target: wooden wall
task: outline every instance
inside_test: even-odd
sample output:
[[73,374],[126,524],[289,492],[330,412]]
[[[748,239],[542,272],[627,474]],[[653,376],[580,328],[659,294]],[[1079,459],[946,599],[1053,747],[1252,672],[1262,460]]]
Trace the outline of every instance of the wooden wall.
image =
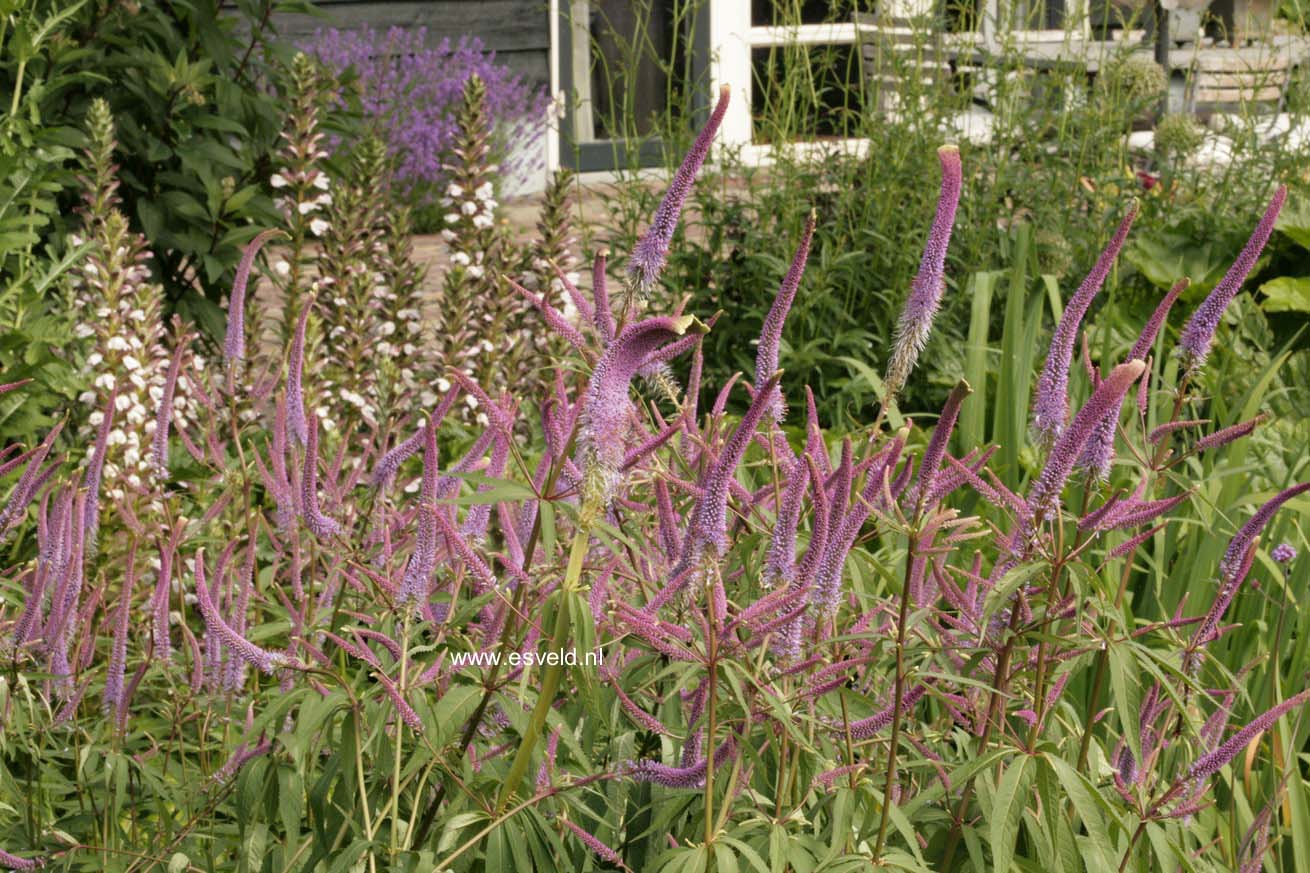
[[436,45],[443,37],[455,42],[462,35],[477,36],[500,62],[538,86],[549,86],[549,8],[547,0],[407,0],[401,3],[390,0],[316,0],[322,16],[280,15],[275,17],[276,26],[284,38],[301,40],[323,27],[351,28],[366,25],[380,32],[395,26],[413,28],[426,27],[428,43]]

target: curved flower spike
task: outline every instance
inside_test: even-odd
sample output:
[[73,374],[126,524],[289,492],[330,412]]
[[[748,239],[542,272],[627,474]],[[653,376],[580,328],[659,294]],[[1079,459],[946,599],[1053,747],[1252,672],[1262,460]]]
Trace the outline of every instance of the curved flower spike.
[[1089,273],[1067,303],[1052,338],[1047,357],[1037,384],[1033,412],[1032,427],[1039,443],[1048,448],[1063,433],[1068,413],[1068,388],[1069,370],[1078,330],[1093,300],[1101,289],[1126,239],[1138,211],[1138,205],[1134,200],[1115,234]]
[[1138,359],[1117,366],[1102,382],[1076,416],[1068,429],[1063,431],[1052,447],[1042,472],[1030,491],[1027,501],[1029,516],[1024,526],[1053,515],[1056,511],[1061,493],[1084,446],[1091,436],[1093,431],[1106,416],[1117,413],[1128,390],[1144,371],[1146,364]]
[[898,394],[912,370],[927,340],[945,288],[945,261],[962,187],[962,167],[957,146],[948,145],[937,149],[942,176],[936,212],[923,253],[918,274],[912,282],[906,302],[899,318],[885,380],[885,388],[888,399]]
[[428,587],[437,560],[437,509],[435,505],[437,494],[438,450],[436,440],[435,414],[422,432],[424,447],[424,463],[417,523],[415,549],[408,562],[396,598],[397,604],[403,606],[410,603],[420,604],[427,599]]
[[1252,269],[1272,232],[1287,195],[1287,186],[1278,189],[1257,226],[1243,249],[1226,274],[1193,314],[1180,335],[1179,350],[1187,374],[1195,374],[1203,367],[1222,316]]
[[[933,492],[937,476],[950,438],[957,421],[961,405],[973,390],[966,380],[960,380],[951,392],[942,411],[920,464],[919,477],[909,503],[913,505],[923,501]],[[931,508],[925,505],[923,509]]]
[[239,262],[228,306],[228,317],[224,348],[224,354],[229,366],[244,357],[245,341],[245,311],[246,289],[255,258],[263,245],[272,238],[285,235],[283,231],[276,229],[268,229],[259,233],[247,246]]
[[302,478],[302,509],[306,524],[317,537],[324,538],[340,533],[342,529],[337,521],[326,516],[321,512],[318,500],[317,475],[318,421],[316,416],[308,428],[308,438],[305,451]]
[[577,462],[584,474],[583,490],[584,512],[593,519],[607,508],[618,484],[625,451],[625,431],[631,404],[628,395],[632,379],[646,358],[663,343],[701,326],[694,317],[684,316],[679,318],[661,317],[648,319],[628,326],[606,349],[594,368],[585,396],[579,427]]
[[795,548],[802,503],[809,484],[809,466],[798,458],[791,462],[780,508],[776,518],[764,567],[761,574],[761,584],[766,588],[781,583],[791,584],[795,579]]
[[591,316],[603,343],[607,345],[615,338],[616,326],[608,292],[607,265],[608,250],[602,249],[595,254],[592,269],[594,306]]
[[156,428],[152,438],[151,456],[153,465],[159,474],[166,477],[168,472],[168,441],[172,418],[174,396],[183,358],[190,341],[190,335],[184,335],[179,340],[171,358],[158,408],[156,414]]
[[287,382],[285,392],[289,429],[297,441],[303,446],[308,443],[308,426],[306,418],[303,389],[303,371],[307,324],[313,301],[308,299],[303,302],[289,354]]
[[1242,750],[1246,748],[1257,735],[1267,730],[1284,715],[1293,709],[1310,702],[1310,689],[1307,689],[1275,706],[1254,719],[1215,750],[1197,760],[1188,770],[1186,779],[1195,783],[1215,773],[1234,758]]
[[239,634],[225,622],[213,600],[205,575],[205,555],[202,547],[197,552],[195,558],[195,579],[197,600],[206,626],[237,658],[267,674],[271,674],[288,663],[286,657],[280,653],[264,650]]
[[717,104],[674,176],[647,232],[634,247],[629,264],[629,275],[636,295],[644,300],[656,282],[665,265],[669,248],[681,211],[699,170],[708,155],[712,141],[724,117],[729,102],[730,90],[725,84],[721,88]]
[[1166,320],[1169,311],[1182,292],[1186,290],[1190,283],[1190,279],[1184,278],[1176,282],[1159,304],[1143,328],[1127,358],[1145,360]]
[[[782,332],[786,318],[794,300],[804,271],[816,225],[816,213],[812,208],[806,220],[802,236],[789,269],[785,275],[763,324],[757,351],[754,380],[756,386],[762,385],[778,368]],[[781,423],[785,415],[786,405],[779,387],[772,392],[768,408],[769,415],[776,422]]]
[[[409,438],[394,447],[382,457],[374,471],[372,482],[375,486],[385,485],[392,480],[403,462],[423,448],[428,425],[425,424]],[[432,414],[431,419],[438,427],[453,406],[459,394],[459,390],[453,387],[442,398],[436,410]]]

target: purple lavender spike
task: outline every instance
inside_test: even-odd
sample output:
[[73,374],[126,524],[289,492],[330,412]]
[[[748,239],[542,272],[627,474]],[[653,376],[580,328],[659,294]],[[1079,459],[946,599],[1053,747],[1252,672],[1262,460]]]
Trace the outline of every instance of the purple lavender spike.
[[1289,500],[1310,490],[1310,480],[1286,489],[1264,504],[1239,530],[1230,543],[1219,565],[1220,580],[1227,580],[1234,577],[1245,553],[1251,544],[1281,506]]
[[1193,783],[1198,783],[1216,773],[1246,747],[1260,734],[1266,731],[1284,715],[1290,711],[1310,701],[1310,689],[1307,689],[1259,715],[1212,752],[1199,758],[1189,769],[1185,778]]
[[1161,523],[1131,538],[1115,548],[1108,553],[1108,559],[1117,559],[1126,556],[1134,551],[1140,545],[1153,537],[1164,528],[1165,524]]
[[[491,503],[480,503],[470,506],[461,530],[464,536],[476,541],[482,541],[485,537],[492,507]],[[490,459],[483,475],[490,479],[500,479],[504,474],[509,456],[510,440],[502,434],[498,434],[493,441]],[[494,489],[496,485],[486,482],[478,487],[478,493],[485,493]]]
[[1069,300],[1053,334],[1048,354],[1037,384],[1033,409],[1032,428],[1039,444],[1049,448],[1064,431],[1068,414],[1068,390],[1069,370],[1078,330],[1093,300],[1100,291],[1126,239],[1138,211],[1138,205],[1134,200],[1115,234],[1087,276]]
[[1287,186],[1280,186],[1245,246],[1226,274],[1188,321],[1180,336],[1178,349],[1187,375],[1194,375],[1202,368],[1208,355],[1216,331],[1225,311],[1238,292],[1259,257],[1273,230],[1287,195]]
[[628,396],[631,382],[641,364],[661,344],[684,333],[698,323],[690,315],[678,318],[662,317],[649,319],[630,325],[608,346],[593,370],[581,414],[576,461],[584,473],[584,510],[593,516],[607,509],[619,481],[624,452],[626,427],[632,406]]
[[239,262],[229,302],[227,327],[224,348],[224,354],[229,366],[244,357],[245,339],[245,307],[246,289],[255,258],[262,246],[271,238],[285,234],[279,229],[269,229],[259,233],[247,246]]
[[[872,738],[880,731],[891,725],[895,714],[893,706],[889,706],[875,715],[862,720],[851,722],[849,726],[852,739],[863,740]],[[900,708],[902,714],[908,713],[927,692],[927,685],[918,684],[906,692],[902,698]]]
[[790,464],[781,505],[776,518],[764,567],[761,574],[761,585],[767,588],[781,583],[790,585],[795,579],[795,551],[797,530],[799,523],[803,500],[809,486],[808,465],[797,459]]
[[318,421],[316,416],[308,427],[307,439],[301,485],[302,509],[306,524],[316,537],[325,538],[341,533],[342,527],[335,519],[327,517],[321,512],[318,499],[317,477]]
[[1074,418],[1069,428],[1061,432],[1051,449],[1044,469],[1032,487],[1026,502],[1033,521],[1052,516],[1057,511],[1060,495],[1084,446],[1099,422],[1119,408],[1127,391],[1145,369],[1144,361],[1134,360],[1117,366],[1105,379]]
[[[397,473],[401,464],[423,447],[427,428],[426,424],[415,432],[413,436],[399,444],[385,454],[376,467],[372,479],[374,486],[380,486],[389,483]],[[453,386],[442,398],[429,420],[439,427],[460,394],[458,387]]]
[[31,454],[24,471],[4,507],[0,511],[0,535],[4,534],[18,519],[26,509],[27,505],[37,488],[38,480],[42,473],[41,468],[55,440],[63,429],[65,423],[61,421]]
[[156,428],[152,437],[151,454],[152,462],[157,472],[162,476],[166,476],[168,472],[168,443],[173,413],[173,404],[183,357],[190,340],[185,336],[179,340],[171,358],[162,394],[156,414]]
[[926,343],[945,288],[945,261],[962,187],[962,168],[958,148],[952,144],[937,149],[942,177],[936,211],[923,253],[918,273],[913,281],[896,329],[893,350],[888,363],[885,385],[888,398],[894,397],[904,385]]
[[589,346],[582,335],[565,317],[542,296],[536,294],[510,279],[505,279],[513,290],[524,298],[539,312],[549,328],[557,335],[579,352],[585,353]]
[[415,550],[409,559],[396,598],[397,604],[403,606],[410,603],[420,604],[426,601],[430,582],[437,557],[437,482],[438,454],[435,429],[430,422],[421,433],[424,443],[424,463],[417,522]]
[[132,586],[135,581],[135,544],[129,550],[117,610],[105,685],[102,701],[103,711],[107,714],[117,711],[123,701]]
[[727,551],[727,509],[729,485],[759,423],[766,411],[771,390],[778,384],[781,374],[777,372],[761,385],[753,401],[721,452],[700,483],[703,493],[695,505],[684,541],[680,567],[690,567],[711,554],[721,558]]
[[172,653],[170,633],[169,603],[172,578],[172,565],[183,530],[179,524],[166,545],[161,538],[159,553],[160,568],[152,598],[153,632],[153,646],[154,656],[165,661],[171,660]]
[[567,819],[561,819],[562,824],[569,830],[593,853],[602,860],[611,865],[625,870],[629,869],[620,856],[616,852],[590,833]]
[[[757,351],[754,380],[755,385],[762,385],[778,368],[779,353],[785,320],[794,300],[804,271],[816,225],[816,212],[812,209],[807,217],[801,239],[790,267],[784,277],[762,327]],[[769,400],[768,412],[773,421],[781,424],[786,412],[786,406],[780,388],[776,388]]]
[[660,543],[666,559],[670,562],[676,561],[682,547],[678,523],[667,484],[664,479],[656,477],[654,481]]
[[1176,282],[1159,304],[1143,328],[1138,338],[1128,356],[1129,360],[1136,359],[1145,360],[1166,320],[1169,311],[1180,295],[1186,290],[1190,283],[1189,279],[1185,278]]
[[385,692],[391,700],[401,719],[415,733],[420,734],[424,732],[424,724],[418,714],[406,700],[398,687],[385,674],[375,671],[374,676],[382,685]]
[[305,403],[302,383],[307,324],[312,304],[312,300],[307,300],[303,303],[289,354],[288,369],[285,396],[289,429],[291,433],[302,446],[307,445],[309,438],[309,428],[306,418]]
[[45,859],[41,858],[36,858],[26,859],[11,854],[3,850],[0,850],[0,865],[11,870],[31,870],[38,869],[45,866]]
[[628,271],[637,296],[644,299],[655,285],[664,266],[681,211],[699,170],[708,155],[714,137],[726,112],[731,92],[726,85],[721,88],[717,104],[674,176],[646,234],[640,239],[632,251]]
[[287,663],[286,657],[280,653],[266,651],[243,637],[231,628],[223,619],[213,600],[205,576],[204,564],[205,560],[204,548],[197,550],[195,561],[195,578],[197,598],[204,621],[209,632],[239,659],[267,674],[272,674]]
[[973,391],[967,381],[960,380],[951,392],[942,411],[920,464],[918,481],[910,497],[910,504],[924,503],[919,511],[931,508],[927,503],[928,496],[933,493],[934,487],[949,441],[957,420],[962,402]]
[[607,273],[607,262],[608,252],[602,249],[594,256],[592,271],[594,306],[592,318],[604,345],[609,345],[615,337],[616,327],[608,292]]
[[1264,413],[1249,420],[1222,429],[1197,440],[1194,449],[1198,453],[1207,449],[1220,447],[1248,435],[1268,418]]
[[560,733],[560,729],[557,725],[552,731],[548,739],[544,755],[536,779],[536,788],[539,793],[549,789],[551,785],[551,775],[554,771]]

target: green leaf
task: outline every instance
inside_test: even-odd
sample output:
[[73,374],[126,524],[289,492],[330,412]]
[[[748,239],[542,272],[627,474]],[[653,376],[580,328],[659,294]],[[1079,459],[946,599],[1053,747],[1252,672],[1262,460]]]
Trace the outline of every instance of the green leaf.
[[1081,820],[1095,854],[1095,864],[1084,854],[1089,871],[1114,870],[1115,848],[1105,825],[1105,815],[1109,815],[1114,821],[1114,811],[1090,782],[1065,761],[1052,755],[1044,755],[1040,758],[1054,773],[1073,805]]
[[1266,312],[1310,312],[1310,277],[1281,276],[1265,283],[1258,289],[1265,295],[1261,305]]
[[1029,765],[1031,760],[1027,755],[1020,755],[1014,759],[1006,770],[997,788],[989,814],[990,834],[994,873],[1005,873],[1010,870],[1027,791],[1032,775]]

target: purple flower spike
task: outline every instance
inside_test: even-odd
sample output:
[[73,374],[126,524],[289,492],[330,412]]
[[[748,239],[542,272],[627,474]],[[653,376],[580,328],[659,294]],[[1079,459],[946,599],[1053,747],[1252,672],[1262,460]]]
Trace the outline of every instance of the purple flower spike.
[[1296,708],[1310,702],[1310,689],[1307,689],[1261,714],[1231,737],[1217,749],[1197,760],[1189,769],[1185,778],[1191,782],[1196,783],[1216,773],[1246,747],[1260,734],[1272,727],[1283,715]]
[[[754,381],[755,385],[762,385],[778,368],[780,344],[785,320],[795,298],[806,264],[816,224],[816,212],[811,210],[806,220],[801,240],[789,269],[784,277],[763,325],[757,352]],[[787,410],[780,388],[773,391],[768,410],[770,417],[776,422],[781,423]]]
[[[374,486],[380,486],[389,483],[394,477],[403,462],[423,448],[428,425],[424,425],[413,436],[397,445],[383,456],[375,469],[372,479]],[[457,386],[453,386],[442,398],[431,418],[438,427],[454,404],[460,393]]]
[[1069,371],[1078,330],[1093,300],[1099,292],[1127,238],[1128,233],[1137,214],[1138,207],[1135,201],[1121,222],[1115,234],[1089,273],[1067,303],[1052,338],[1047,357],[1037,384],[1033,412],[1032,428],[1039,443],[1048,448],[1064,431],[1068,414],[1068,389]]
[[1145,360],[1166,320],[1168,313],[1182,292],[1186,290],[1190,283],[1188,279],[1184,278],[1175,283],[1167,294],[1161,301],[1143,329],[1129,354],[1129,359],[1140,359]]
[[1029,523],[1054,515],[1057,510],[1059,498],[1078,458],[1096,426],[1108,415],[1116,415],[1126,393],[1145,369],[1145,363],[1138,359],[1117,366],[1095,390],[1085,405],[1076,415],[1070,427],[1060,435],[1051,449],[1045,467],[1030,492],[1027,502],[1030,515]]
[[[909,502],[912,505],[924,500],[933,492],[936,479],[952,433],[958,419],[960,408],[965,398],[973,391],[967,381],[961,380],[952,390],[940,415],[932,436],[921,460],[918,480]],[[923,509],[931,508],[925,505]]]
[[599,858],[609,864],[625,870],[629,869],[620,856],[596,837],[567,819],[561,819],[562,824],[570,831]]
[[308,438],[305,451],[302,479],[302,510],[308,527],[318,538],[326,538],[341,532],[341,525],[335,520],[325,516],[321,512],[318,500],[317,477],[318,421],[316,416],[308,428]]
[[1284,490],[1266,503],[1247,521],[1232,539],[1219,565],[1221,584],[1234,578],[1244,555],[1250,545],[1281,506],[1289,500],[1310,490],[1310,480]]
[[958,148],[952,144],[937,149],[942,176],[936,212],[923,253],[918,274],[912,282],[907,300],[899,318],[885,380],[887,396],[891,399],[902,388],[927,340],[945,288],[945,261],[962,187],[962,168]]
[[116,615],[106,681],[102,700],[103,710],[106,714],[115,713],[120,710],[124,699],[124,689],[131,600],[132,590],[135,579],[135,546],[129,548]]
[[244,357],[245,336],[245,309],[246,289],[255,258],[263,245],[273,237],[283,235],[283,231],[276,229],[268,229],[258,234],[247,246],[239,263],[229,301],[227,328],[224,347],[224,354],[229,366]]
[[606,349],[594,368],[586,393],[579,431],[577,461],[584,474],[584,509],[593,517],[607,508],[618,484],[625,453],[625,435],[632,406],[628,396],[631,382],[640,366],[657,347],[699,324],[692,316],[651,318],[628,326]]
[[195,575],[197,599],[207,629],[241,660],[267,674],[272,674],[287,663],[285,656],[280,653],[266,651],[240,635],[225,622],[214,602],[206,580],[204,567],[205,557],[203,548],[198,550],[195,559]]
[[1222,316],[1252,269],[1272,232],[1287,195],[1287,186],[1281,186],[1275,194],[1257,226],[1243,249],[1226,274],[1188,321],[1180,336],[1179,350],[1187,374],[1195,374],[1203,367]]
[[0,536],[7,531],[25,511],[32,494],[36,489],[42,466],[55,440],[63,429],[64,423],[60,422],[47,436],[45,440],[32,452],[22,475],[12,491],[9,499],[0,512]]
[[1282,564],[1288,564],[1295,560],[1298,554],[1296,548],[1289,544],[1284,542],[1274,547],[1271,551],[1271,558],[1276,562]]
[[[893,706],[889,706],[880,712],[868,718],[849,723],[851,739],[862,740],[869,739],[891,724],[895,715]],[[905,693],[901,701],[900,710],[902,714],[908,713],[926,693],[928,689],[926,685],[919,684]]]
[[168,442],[172,418],[174,397],[183,357],[189,342],[189,337],[184,337],[178,342],[171,359],[162,394],[156,414],[156,428],[152,438],[151,456],[154,467],[161,476],[166,476],[168,471]]
[[93,455],[88,465],[83,478],[83,487],[86,492],[86,505],[82,522],[84,527],[84,539],[89,551],[94,551],[99,527],[99,498],[109,434],[112,428],[113,413],[116,406],[117,384],[109,395],[94,445]]
[[289,354],[288,371],[286,386],[286,402],[289,428],[292,434],[301,445],[307,445],[308,434],[302,381],[307,324],[312,302],[307,299],[303,305]]
[[790,584],[795,581],[795,548],[802,503],[809,484],[808,465],[799,459],[791,461],[781,505],[775,522],[765,563],[761,576],[761,583],[765,588],[781,583]]
[[397,604],[403,607],[409,603],[420,604],[426,601],[430,582],[437,558],[437,489],[438,453],[434,415],[421,433],[424,444],[424,463],[419,507],[418,511],[415,549],[408,562],[396,598]]
[[45,864],[45,860],[40,858],[25,859],[11,854],[0,849],[0,866],[12,870],[32,870],[42,868]]
[[730,90],[726,85],[721,88],[717,104],[674,176],[647,232],[634,247],[629,264],[629,276],[638,297],[645,298],[656,283],[664,267],[681,211],[699,170],[708,155],[712,141],[724,117],[729,102]]
[[593,321],[603,343],[607,345],[613,341],[616,333],[616,326],[612,310],[608,291],[607,268],[608,251],[601,249],[594,257],[592,271],[594,307],[592,315]]
[[768,399],[773,388],[777,386],[781,373],[775,372],[761,385],[748,409],[701,483],[702,493],[694,509],[685,539],[680,568],[690,567],[712,549],[715,557],[722,557],[728,549],[727,524],[726,520],[730,483],[768,406]]

